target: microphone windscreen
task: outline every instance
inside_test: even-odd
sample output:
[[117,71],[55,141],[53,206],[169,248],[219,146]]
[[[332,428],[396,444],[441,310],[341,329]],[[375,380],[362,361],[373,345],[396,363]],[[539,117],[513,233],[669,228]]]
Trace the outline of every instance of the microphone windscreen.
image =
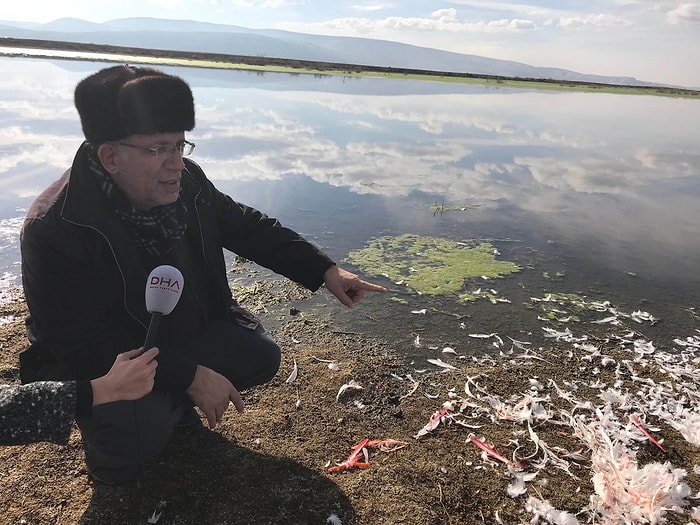
[[148,277],[145,292],[145,302],[147,311],[150,313],[156,312],[165,315],[170,314],[177,304],[181,296],[184,285],[184,279],[182,273],[175,267],[167,265],[161,265],[152,270]]

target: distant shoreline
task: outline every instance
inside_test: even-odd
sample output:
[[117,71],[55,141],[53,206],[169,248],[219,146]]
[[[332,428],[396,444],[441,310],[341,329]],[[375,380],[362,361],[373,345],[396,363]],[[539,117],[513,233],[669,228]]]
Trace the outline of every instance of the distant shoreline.
[[636,86],[589,82],[533,78],[511,77],[465,73],[326,62],[204,52],[192,52],[61,41],[0,37],[0,47],[39,50],[61,51],[73,53],[93,53],[115,56],[113,58],[65,57],[18,52],[4,53],[8,56],[78,60],[121,61],[125,56],[134,62],[147,63],[154,58],[158,64],[227,69],[244,69],[260,71],[353,76],[386,76],[390,78],[403,78],[495,85],[502,87],[598,92],[700,98],[700,90],[659,86]]

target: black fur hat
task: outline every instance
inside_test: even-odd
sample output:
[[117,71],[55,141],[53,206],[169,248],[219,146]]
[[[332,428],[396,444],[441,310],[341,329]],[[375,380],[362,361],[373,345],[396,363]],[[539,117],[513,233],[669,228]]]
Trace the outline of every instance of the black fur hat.
[[192,93],[188,84],[179,77],[166,74],[156,69],[127,66],[122,65],[103,69],[84,79],[76,86],[74,98],[86,139],[93,144],[119,140],[133,134],[151,134],[193,130],[195,124],[194,103]]

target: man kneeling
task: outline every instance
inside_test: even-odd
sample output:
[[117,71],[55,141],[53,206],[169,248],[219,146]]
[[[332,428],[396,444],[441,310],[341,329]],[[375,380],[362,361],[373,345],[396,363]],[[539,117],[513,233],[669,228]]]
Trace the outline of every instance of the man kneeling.
[[180,269],[186,283],[176,309],[162,320],[155,343],[160,350],[153,391],[139,399],[95,405],[90,415],[76,418],[84,440],[87,468],[95,480],[118,484],[135,476],[139,465],[162,450],[176,425],[199,421],[194,405],[200,409],[213,429],[232,402],[239,412],[245,408],[239,391],[269,381],[276,374],[280,361],[280,349],[258,320],[234,301],[229,287],[222,247],[275,271],[314,291],[324,284],[346,307],[362,299],[366,291],[386,292],[385,288],[365,281],[340,267],[313,245],[266,214],[238,202],[217,190],[197,164],[186,157],[195,147],[184,135],[195,127],[194,101],[189,85],[180,78],[149,68],[114,66],[99,71],[78,83],[74,97],[85,137],[69,170],[38,197],[28,212],[21,234],[23,284],[30,315],[26,323],[31,346],[21,355],[21,381],[56,380],[88,380],[106,374],[118,354],[143,345],[150,317],[145,305],[144,292],[148,273],[163,263]]

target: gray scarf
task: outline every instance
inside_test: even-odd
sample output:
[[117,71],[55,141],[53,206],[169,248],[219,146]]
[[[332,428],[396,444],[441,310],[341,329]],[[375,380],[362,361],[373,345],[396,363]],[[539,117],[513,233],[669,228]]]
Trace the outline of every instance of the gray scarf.
[[184,235],[187,227],[187,209],[180,195],[174,203],[154,207],[147,212],[137,209],[129,200],[100,162],[93,146],[89,151],[88,160],[89,171],[97,178],[101,189],[112,209],[125,225],[137,247],[143,250],[151,256],[163,255],[169,252]]

